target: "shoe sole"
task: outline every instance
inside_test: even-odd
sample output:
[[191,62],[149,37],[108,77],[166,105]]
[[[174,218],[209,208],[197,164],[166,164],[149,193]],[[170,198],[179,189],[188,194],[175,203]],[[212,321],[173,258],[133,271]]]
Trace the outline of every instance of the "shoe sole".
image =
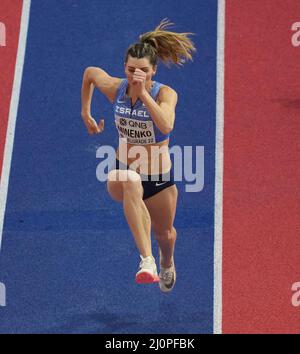
[[[161,291],[167,293],[165,292],[169,292],[172,291],[175,285],[176,281],[176,270],[174,262],[174,257],[173,259],[174,269],[174,273],[175,273],[173,286],[171,288],[167,288],[163,283],[162,281],[159,281],[159,287]],[[159,247],[159,256],[161,260],[161,251]]]
[[172,287],[170,288],[166,287],[162,281],[159,281],[159,287],[162,292],[166,293],[172,291],[175,285],[176,281],[176,268],[174,272],[175,273],[174,277],[174,281]]
[[136,283],[140,284],[144,284],[155,283],[159,282],[160,280],[159,276],[154,276],[153,274],[146,272],[142,272],[136,275]]

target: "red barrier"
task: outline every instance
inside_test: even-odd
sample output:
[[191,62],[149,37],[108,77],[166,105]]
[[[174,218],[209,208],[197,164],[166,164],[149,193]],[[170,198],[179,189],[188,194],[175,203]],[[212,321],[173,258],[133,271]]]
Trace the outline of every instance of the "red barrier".
[[300,0],[226,0],[225,66],[224,194],[223,235],[223,333],[300,333],[300,307],[293,306],[298,303],[291,300],[294,294],[292,287],[295,282],[300,282],[300,95]]
[[[0,7],[1,38],[0,55],[0,179],[1,177],[3,159],[4,147],[6,136],[10,102],[11,99],[15,67],[18,44],[20,25],[22,6],[22,0],[0,0]],[[5,35],[5,44],[3,40]]]

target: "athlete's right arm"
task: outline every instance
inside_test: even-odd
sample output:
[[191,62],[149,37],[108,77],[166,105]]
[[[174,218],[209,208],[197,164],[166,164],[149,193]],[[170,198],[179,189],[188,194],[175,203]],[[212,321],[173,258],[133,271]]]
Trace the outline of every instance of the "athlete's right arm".
[[89,67],[84,70],[83,79],[81,93],[81,98],[82,104],[81,115],[88,130],[90,134],[102,132],[104,128],[104,120],[101,120],[98,125],[91,115],[91,101],[94,89],[96,87],[108,98],[111,103],[113,102],[115,94],[121,79],[109,76],[105,71],[100,68],[94,67]]

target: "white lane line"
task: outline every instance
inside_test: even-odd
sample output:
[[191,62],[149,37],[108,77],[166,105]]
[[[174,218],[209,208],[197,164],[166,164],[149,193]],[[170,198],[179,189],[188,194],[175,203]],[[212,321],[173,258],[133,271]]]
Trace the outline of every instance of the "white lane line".
[[218,7],[217,40],[217,75],[216,120],[216,149],[215,180],[215,225],[214,248],[214,331],[215,334],[222,334],[222,234],[223,212],[223,165],[224,131],[224,59],[225,25],[225,0],[218,0]]

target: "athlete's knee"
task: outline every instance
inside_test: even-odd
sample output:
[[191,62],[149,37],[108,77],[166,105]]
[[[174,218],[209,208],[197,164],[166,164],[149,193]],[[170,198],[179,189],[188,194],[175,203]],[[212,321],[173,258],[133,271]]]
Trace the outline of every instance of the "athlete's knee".
[[155,227],[154,230],[155,237],[157,241],[175,241],[176,239],[177,234],[176,230],[173,225],[172,227],[163,228]]
[[124,182],[122,181],[126,180],[127,170],[123,170],[113,169],[115,170],[111,170],[108,174],[107,181],[110,182]]
[[143,189],[141,181],[140,175],[134,171],[130,170],[111,170],[108,175],[107,182],[107,187],[108,191],[112,198],[118,201],[123,201],[124,195],[127,197],[137,197],[142,198],[143,194]]
[[143,193],[143,189],[141,181],[140,175],[134,171],[128,170],[127,172],[127,176],[126,180],[122,182],[123,184],[123,190],[124,194],[127,194],[131,196],[137,196],[142,197]]

